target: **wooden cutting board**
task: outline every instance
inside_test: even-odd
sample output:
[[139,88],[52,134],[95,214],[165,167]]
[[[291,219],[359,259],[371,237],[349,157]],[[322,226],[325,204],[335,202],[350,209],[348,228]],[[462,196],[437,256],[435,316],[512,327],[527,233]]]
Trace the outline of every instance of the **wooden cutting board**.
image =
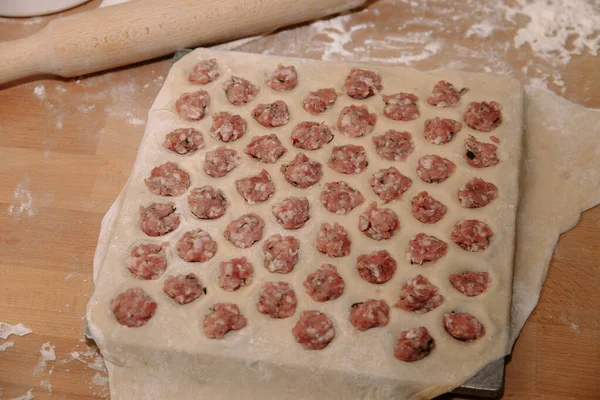
[[[120,191],[128,176],[144,129],[147,112],[170,66],[170,59],[164,59],[78,80],[41,80],[0,90],[0,175],[0,321],[14,324],[22,321],[34,331],[29,336],[9,338],[15,345],[0,354],[0,393],[7,399],[23,395],[31,388],[36,399],[48,398],[48,392],[40,387],[40,381],[49,381],[53,399],[87,399],[106,398],[108,390],[102,379],[106,374],[91,368],[96,355],[82,343],[85,307],[92,290],[91,265],[101,219]],[[600,368],[600,251],[600,206],[585,213],[577,226],[560,238],[537,309],[524,328],[507,368],[505,399],[595,399],[600,391],[597,373]],[[24,36],[40,29],[49,18],[16,22],[0,20],[0,41]],[[55,346],[56,361],[48,361],[42,375],[33,376],[40,357],[40,348],[45,341]],[[590,62],[579,62],[568,75],[572,80],[589,73]],[[587,105],[600,108],[600,90],[596,89]],[[96,0],[82,7],[97,7]],[[360,21],[377,18],[362,15]],[[378,19],[384,30],[386,20]]]

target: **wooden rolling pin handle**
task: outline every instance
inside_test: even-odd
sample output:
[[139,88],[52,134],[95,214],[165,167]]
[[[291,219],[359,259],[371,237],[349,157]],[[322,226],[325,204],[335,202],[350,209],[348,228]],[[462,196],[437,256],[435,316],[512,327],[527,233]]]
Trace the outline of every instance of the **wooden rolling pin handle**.
[[316,19],[362,6],[367,0],[142,0],[135,0],[122,4],[93,10],[53,20],[43,29],[32,36],[0,44],[0,84],[20,78],[42,73],[73,77],[146,60],[169,54],[182,47],[195,47],[206,44],[223,42],[272,31],[278,28]]

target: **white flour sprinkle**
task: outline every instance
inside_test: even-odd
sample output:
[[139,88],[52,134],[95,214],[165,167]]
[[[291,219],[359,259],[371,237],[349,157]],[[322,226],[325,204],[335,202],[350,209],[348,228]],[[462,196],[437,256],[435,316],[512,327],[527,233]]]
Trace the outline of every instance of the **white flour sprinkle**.
[[109,380],[109,378],[101,375],[98,373],[96,373],[92,378],[92,383],[97,386],[105,386],[108,384]]
[[35,397],[32,392],[33,392],[33,389],[29,389],[25,395],[11,399],[9,400],[31,400],[35,398]]
[[489,21],[482,21],[471,26],[467,31],[465,35],[468,38],[474,36],[481,38],[485,38],[489,37],[495,28],[495,24]]
[[[7,342],[0,344],[0,352],[3,352],[9,349],[10,348],[14,347],[14,342],[12,341],[7,341]],[[0,398],[1,400],[1,396]]]
[[24,336],[33,332],[28,327],[21,323],[14,325],[10,325],[4,322],[0,322],[0,338],[7,339],[11,334],[18,336]]
[[[42,345],[40,351],[41,356],[36,367],[34,367],[33,376],[39,376],[43,374],[46,368],[48,361],[56,361],[55,348],[56,347],[47,342]],[[52,370],[49,372],[52,373]]]
[[41,389],[47,391],[49,396],[50,395],[52,394],[52,387],[49,381],[47,380],[42,380],[39,385]]
[[143,125],[147,122],[145,120],[133,117],[132,117],[128,119],[127,122],[132,125]]
[[79,104],[81,105],[77,106],[78,111],[79,111],[83,113],[88,113],[94,109],[95,109],[96,106],[92,104]]
[[8,211],[8,215],[18,218],[27,216],[31,217],[36,214],[35,208],[33,202],[33,197],[31,192],[28,187],[30,180],[27,176],[22,181],[18,183],[14,190],[13,195],[14,202],[9,206]]
[[33,92],[40,100],[44,100],[46,97],[46,93],[45,86],[43,85],[38,85],[34,88]]

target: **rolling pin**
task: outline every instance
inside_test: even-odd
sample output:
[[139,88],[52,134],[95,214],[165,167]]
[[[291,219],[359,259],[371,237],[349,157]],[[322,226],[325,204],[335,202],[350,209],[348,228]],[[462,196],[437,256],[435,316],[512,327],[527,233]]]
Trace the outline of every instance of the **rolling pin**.
[[199,46],[205,44],[219,43],[254,35],[268,33],[282,27],[316,19],[360,7],[367,0],[135,0],[126,3],[92,10],[52,20],[47,26],[35,34],[21,39],[0,43],[0,84],[38,74],[51,74],[66,77],[78,76],[143,61],[172,53],[178,48]]

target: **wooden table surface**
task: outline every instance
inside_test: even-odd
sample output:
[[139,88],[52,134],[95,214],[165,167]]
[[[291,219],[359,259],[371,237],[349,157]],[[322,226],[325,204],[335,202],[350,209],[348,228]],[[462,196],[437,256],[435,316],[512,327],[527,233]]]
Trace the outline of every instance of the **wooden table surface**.
[[[0,322],[14,324],[22,322],[34,332],[24,337],[11,336],[6,342],[14,340],[14,346],[0,353],[0,400],[24,395],[31,389],[35,398],[76,399],[108,398],[107,374],[97,370],[96,351],[83,340],[85,306],[93,290],[92,262],[101,219],[120,191],[128,176],[145,126],[146,114],[169,69],[171,61],[167,58],[81,79],[40,79],[0,89],[0,272]],[[505,398],[526,399],[600,399],[600,267],[600,206],[584,213],[578,225],[562,236],[555,251],[539,304],[523,330],[507,367]],[[50,18],[16,21],[0,19],[0,41],[22,37],[41,29]],[[40,360],[40,348],[45,342],[55,347],[56,359],[35,370]],[[600,107],[600,89],[585,98],[588,106]],[[588,73],[590,64],[583,62],[578,66],[580,73]],[[72,12],[97,6],[99,1],[94,1]],[[581,79],[576,70],[568,74],[573,79]],[[46,385],[43,380],[51,385],[51,396]]]

